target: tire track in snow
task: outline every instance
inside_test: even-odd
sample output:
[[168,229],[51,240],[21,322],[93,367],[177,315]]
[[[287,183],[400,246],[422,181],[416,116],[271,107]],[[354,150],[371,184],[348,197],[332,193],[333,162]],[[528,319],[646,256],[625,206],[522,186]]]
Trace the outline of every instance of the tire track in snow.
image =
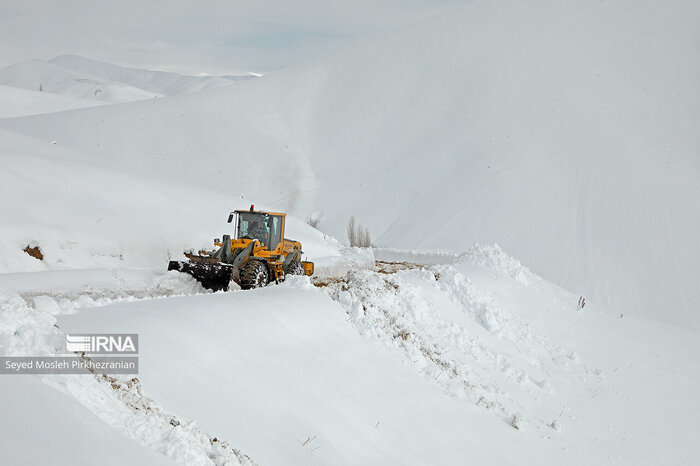
[[123,288],[119,287],[101,288],[85,287],[81,289],[60,291],[34,290],[17,293],[34,309],[52,314],[72,314],[83,308],[101,307],[123,302],[132,302],[146,300],[211,293],[211,291],[204,288],[190,275],[174,271],[169,271],[149,286],[141,288]]

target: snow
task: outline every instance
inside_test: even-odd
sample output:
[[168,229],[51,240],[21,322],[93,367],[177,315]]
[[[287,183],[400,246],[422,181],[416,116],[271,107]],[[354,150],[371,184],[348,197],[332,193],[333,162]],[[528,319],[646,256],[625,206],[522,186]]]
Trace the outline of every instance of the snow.
[[[202,185],[184,182],[172,184],[158,180],[147,173],[133,174],[114,168],[99,168],[78,159],[75,153],[60,146],[46,143],[1,130],[2,138],[0,145],[0,181],[5,193],[0,204],[4,216],[14,221],[0,226],[3,240],[0,244],[0,271],[38,271],[50,268],[76,268],[166,267],[168,260],[182,258],[182,252],[189,249],[213,248],[213,239],[231,230],[226,221],[230,210],[249,207],[248,202],[235,195],[213,191]],[[339,244],[300,221],[290,218],[287,224],[287,237],[301,241],[307,258],[339,256]],[[45,256],[42,262],[21,251],[29,244],[38,245]]]
[[[182,423],[174,416],[164,411],[155,403],[143,395],[139,379],[118,380],[105,374],[69,376],[43,376],[43,381],[68,395],[96,414],[108,424],[121,427],[123,433],[140,444],[186,464],[211,464],[213,460],[218,464],[252,464],[247,457],[224,442],[214,441],[191,423]],[[46,337],[59,332],[59,327],[54,324],[55,318],[38,309],[31,310],[17,294],[0,289],[0,300],[3,324],[0,328],[0,347],[5,355],[14,356],[32,355],[37,356],[58,354]],[[98,442],[83,454],[84,459],[94,455],[94,447],[107,446],[107,459],[115,460],[114,442],[107,441],[102,437],[113,438],[101,426]],[[24,409],[34,421],[41,411],[35,406],[20,405],[20,409],[13,408],[12,414],[19,412],[19,418],[25,418]],[[147,462],[150,455],[138,448],[134,451],[139,462]],[[63,441],[66,445],[59,448],[66,458],[71,455],[64,449],[71,443]],[[36,391],[36,385],[27,384],[40,398],[42,390]],[[52,421],[60,425],[64,420],[59,418]],[[39,456],[44,457],[50,453],[44,450]],[[94,419],[89,419],[88,424],[94,423]],[[28,458],[22,455],[22,462]],[[123,449],[123,441],[118,447]],[[18,385],[10,384],[13,389]]]
[[[344,314],[317,291],[280,286],[253,293],[236,293],[209,295],[193,304],[186,299],[171,301],[167,307],[119,307],[109,314],[115,319],[106,323],[99,315],[92,323],[89,313],[76,320],[65,319],[61,325],[72,330],[86,331],[106,324],[115,328],[138,327],[142,345],[148,345],[148,356],[142,360],[144,386],[151,387],[153,397],[208,426],[223,438],[234,439],[245,452],[255,451],[254,460],[262,464],[297,464],[360,463],[377,464],[440,461],[474,448],[474,443],[455,443],[419,420],[429,414],[446,418],[451,411],[449,400],[434,396],[435,388],[361,339],[345,322]],[[411,425],[416,437],[425,439],[418,446],[393,449],[406,434],[405,425]],[[191,313],[192,304],[201,310],[196,316]],[[200,329],[219,329],[205,335]],[[315,437],[305,448],[303,441]],[[415,402],[417,409],[405,410]],[[475,457],[485,459],[483,452]]]
[[131,442],[125,437],[114,433],[112,429],[83,408],[79,402],[46,385],[38,377],[4,376],[2,383],[2,396],[0,403],[4,419],[14,421],[12,426],[3,427],[0,439],[0,456],[4,464],[21,465],[53,464],[70,462],[74,464],[103,464],[107,465],[134,464],[167,465],[172,463],[163,456],[154,451]]
[[29,62],[12,65],[0,70],[0,83],[9,86],[58,94],[72,98],[91,99],[112,102],[122,102],[159,97],[159,94],[153,93],[121,83],[101,80],[91,75],[84,73],[77,74],[58,65],[38,60],[33,60]]
[[[534,4],[477,1],[457,6],[449,12],[352,45],[327,56],[253,79],[196,77],[121,67],[72,55],[17,64],[0,71],[0,354],[33,356],[57,354],[54,338],[70,333],[139,333],[139,375],[2,375],[0,463],[262,464],[693,464],[698,455],[700,318],[694,306],[700,294],[700,174],[696,95],[700,67],[697,55],[699,6],[682,1],[660,7],[650,2],[564,4],[548,0]],[[264,289],[210,293],[188,275],[165,271],[169,260],[184,259],[183,251],[210,249],[214,238],[230,232],[228,212],[253,205],[260,210],[288,212],[286,237],[302,242],[305,258],[315,262],[315,277],[295,277]],[[369,229],[377,249],[350,248],[341,243],[350,215]],[[41,261],[23,250],[38,247]]]
[[[38,307],[30,308],[13,292],[3,291],[1,343],[6,354],[51,352],[40,337],[46,333],[137,332],[140,344],[140,368],[137,384],[127,376],[42,376],[36,392],[60,390],[66,402],[88,419],[79,423],[102,421],[120,434],[97,430],[102,445],[122,436],[132,455],[147,454],[135,444],[146,446],[184,464],[215,464],[249,458],[257,464],[484,464],[660,464],[688,464],[698,455],[695,394],[699,388],[696,332],[633,316],[616,316],[592,302],[581,309],[576,296],[522,269],[513,277],[514,259],[495,246],[481,246],[479,254],[452,264],[405,264],[394,273],[357,267],[342,277],[320,278],[293,277],[281,285],[257,290],[210,293],[189,289],[186,280],[172,286],[181,296],[150,294],[140,299],[115,300],[52,316]],[[104,278],[96,280],[106,289],[120,288]],[[36,405],[22,407],[38,417]],[[209,450],[217,443],[230,445],[222,450]],[[149,460],[136,456],[137,465]]]
[[47,61],[37,60],[16,64],[0,69],[0,84],[32,90],[40,90],[44,92],[58,94],[74,98],[94,100],[109,103],[147,99],[233,85],[235,82],[251,78],[253,76],[227,77],[189,76],[168,72],[128,68],[101,62],[74,55],[63,55]]
[[[143,174],[170,184],[202,176],[208,189],[241,194],[304,219],[315,213],[323,218],[318,228],[341,239],[349,216],[368,227],[376,244],[394,248],[463,251],[475,242],[500,244],[545,278],[618,310],[631,309],[636,313],[682,326],[698,326],[693,304],[698,297],[700,206],[698,140],[691,124],[699,118],[693,99],[700,69],[693,44],[699,41],[692,19],[700,16],[696,5],[678,1],[661,12],[653,3],[589,3],[573,6],[545,0],[534,5],[505,2],[471,2],[439,17],[404,27],[386,36],[367,40],[328,57],[226,87],[131,103],[116,110],[105,107],[1,121],[0,126],[74,150],[79,160],[105,168]],[[259,167],[274,167],[275,189],[248,174],[254,161]]]
[[0,118],[6,118],[63,111],[72,109],[99,105],[99,103],[88,100],[76,98],[69,98],[45,92],[40,92],[36,90],[28,90],[16,88],[8,86],[0,85]]
[[160,95],[172,95],[231,85],[236,80],[249,79],[253,76],[231,76],[226,78],[213,76],[191,76],[168,72],[147,70],[123,67],[97,61],[74,55],[63,55],[47,61],[51,64],[77,74],[83,74],[98,78],[105,81],[114,81]]

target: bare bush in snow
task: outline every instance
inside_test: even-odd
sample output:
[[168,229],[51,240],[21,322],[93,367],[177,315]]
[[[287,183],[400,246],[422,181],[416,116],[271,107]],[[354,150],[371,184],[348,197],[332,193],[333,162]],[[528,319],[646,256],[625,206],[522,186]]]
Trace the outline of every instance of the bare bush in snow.
[[372,247],[371,238],[368,228],[361,226],[363,225],[356,224],[354,217],[350,217],[347,227],[347,235],[350,246],[355,247],[360,247],[367,248]]
[[361,247],[368,248],[372,246],[371,239],[369,231],[366,227],[358,226],[358,242],[357,246]]
[[354,217],[351,216],[348,222],[347,229],[347,236],[350,246],[356,246],[357,240],[357,229]]
[[514,428],[518,430],[520,430],[522,423],[522,416],[518,413],[516,413],[512,416],[510,425]]

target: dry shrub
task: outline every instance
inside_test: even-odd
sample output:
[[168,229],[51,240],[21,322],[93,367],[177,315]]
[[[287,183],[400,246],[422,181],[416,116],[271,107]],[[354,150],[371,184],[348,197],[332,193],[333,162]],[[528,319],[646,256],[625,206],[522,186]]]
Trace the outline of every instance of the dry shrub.
[[23,250],[24,252],[38,260],[43,260],[44,256],[41,250],[38,246],[33,246],[27,245]]

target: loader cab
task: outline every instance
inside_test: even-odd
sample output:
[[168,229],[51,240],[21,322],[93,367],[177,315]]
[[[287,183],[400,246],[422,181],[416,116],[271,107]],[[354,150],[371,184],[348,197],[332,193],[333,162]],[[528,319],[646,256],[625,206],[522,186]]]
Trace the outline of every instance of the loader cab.
[[229,224],[235,220],[235,235],[234,239],[256,239],[260,241],[261,245],[271,251],[275,251],[278,247],[283,245],[284,223],[285,218],[284,214],[278,214],[265,212],[247,211],[234,211],[229,217]]

